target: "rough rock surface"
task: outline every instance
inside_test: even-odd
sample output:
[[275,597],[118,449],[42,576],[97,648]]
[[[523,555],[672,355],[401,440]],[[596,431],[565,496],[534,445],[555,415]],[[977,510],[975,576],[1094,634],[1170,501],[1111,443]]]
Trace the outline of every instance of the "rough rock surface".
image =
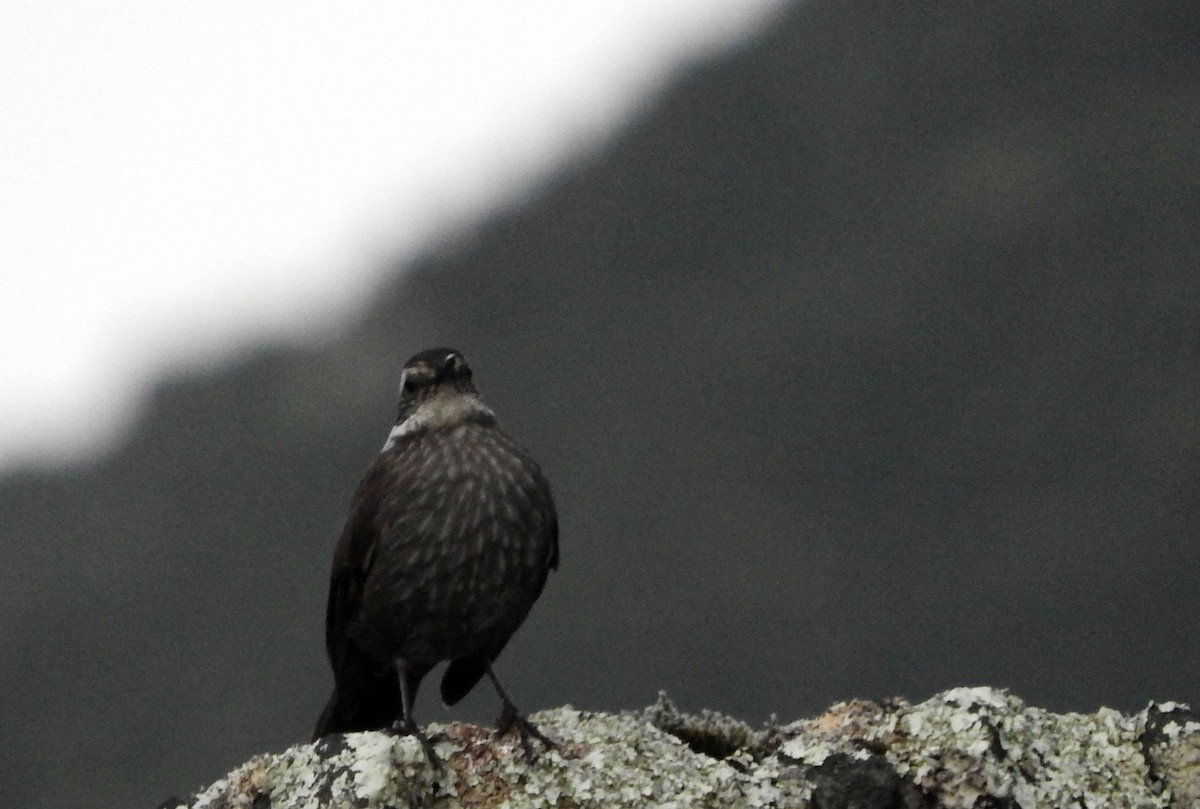
[[1200,720],[1185,704],[1156,702],[1133,716],[1102,708],[1094,714],[1057,714],[1027,706],[1005,691],[982,687],[952,689],[916,706],[904,701],[839,703],[817,718],[758,729],[719,714],[683,715],[664,697],[642,713],[604,714],[562,708],[536,714],[537,724],[562,744],[559,750],[541,752],[530,765],[513,738],[496,740],[491,730],[469,725],[430,725],[427,729],[447,769],[431,771],[416,740],[375,732],[350,734],[255,757],[187,801],[166,801],[161,807],[200,809],[332,807],[647,807],[812,807],[816,809],[914,809],[918,807],[1115,807],[1190,807],[1200,805]]

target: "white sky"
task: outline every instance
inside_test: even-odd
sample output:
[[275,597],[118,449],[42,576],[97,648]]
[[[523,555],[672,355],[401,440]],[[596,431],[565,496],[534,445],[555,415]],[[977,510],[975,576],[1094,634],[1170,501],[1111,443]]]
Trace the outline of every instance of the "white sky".
[[674,70],[709,51],[735,43],[767,23],[780,0],[460,0],[335,3],[287,2],[109,2],[5,0],[0,6],[0,469],[70,462],[111,447],[132,423],[151,382],[165,372],[218,362],[251,341],[321,339],[358,310],[384,271],[454,224],[515,199],[566,158],[594,146],[654,97]]

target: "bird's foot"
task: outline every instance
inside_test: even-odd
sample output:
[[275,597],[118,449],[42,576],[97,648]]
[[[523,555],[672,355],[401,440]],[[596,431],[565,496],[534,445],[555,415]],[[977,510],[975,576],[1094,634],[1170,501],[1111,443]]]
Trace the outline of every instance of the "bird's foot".
[[504,736],[515,727],[519,734],[520,743],[527,761],[531,762],[535,759],[530,739],[536,739],[547,749],[559,749],[559,744],[544,734],[529,720],[522,716],[514,704],[506,701],[503,706],[501,714],[497,722],[497,735]]
[[435,752],[432,744],[419,727],[411,718],[396,719],[390,727],[390,732],[399,736],[412,736],[419,742],[430,764],[435,770],[442,771],[444,767],[440,759]]

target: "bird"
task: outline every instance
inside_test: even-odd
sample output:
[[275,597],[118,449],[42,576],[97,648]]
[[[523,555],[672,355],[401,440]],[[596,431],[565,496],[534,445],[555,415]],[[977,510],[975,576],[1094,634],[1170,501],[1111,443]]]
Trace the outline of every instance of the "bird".
[[451,347],[420,351],[405,363],[400,379],[398,415],[384,445],[358,485],[333,555],[326,614],[326,647],[335,685],[314,729],[313,742],[329,734],[381,729],[416,738],[434,768],[442,766],[428,738],[413,718],[413,703],[422,680],[438,664],[449,661],[439,685],[442,701],[449,706],[461,700],[486,675],[502,702],[496,734],[517,730],[527,759],[533,760],[531,738],[550,748],[558,746],[521,713],[493,671],[493,664],[541,594],[549,573],[559,565],[558,519],[549,484],[531,455],[501,429],[495,413],[481,400],[465,355]]

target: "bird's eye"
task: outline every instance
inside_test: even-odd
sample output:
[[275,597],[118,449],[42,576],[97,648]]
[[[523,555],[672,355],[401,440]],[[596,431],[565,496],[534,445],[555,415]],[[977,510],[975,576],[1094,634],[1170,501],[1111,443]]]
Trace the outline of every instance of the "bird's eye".
[[402,391],[410,393],[416,390],[417,386],[416,380],[406,371],[402,373],[400,387]]

